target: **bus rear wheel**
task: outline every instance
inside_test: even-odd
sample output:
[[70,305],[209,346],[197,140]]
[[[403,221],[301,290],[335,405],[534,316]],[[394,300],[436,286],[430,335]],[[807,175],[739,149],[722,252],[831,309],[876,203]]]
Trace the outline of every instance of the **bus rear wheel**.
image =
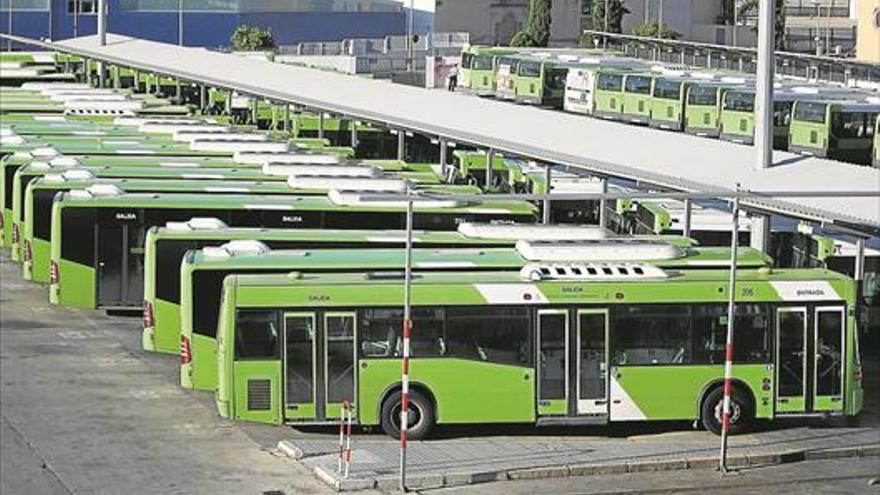
[[[411,390],[409,394],[409,403],[407,427],[407,438],[417,440],[425,438],[433,428],[435,421],[435,416],[433,404],[425,394],[417,390]],[[384,432],[396,439],[400,439],[401,409],[401,392],[398,390],[389,395],[382,404],[381,413],[381,426]]]
[[[721,435],[724,391],[722,385],[712,390],[706,397],[701,406],[701,419],[702,423],[707,430],[717,435]],[[729,434],[737,434],[746,431],[752,418],[752,414],[749,403],[746,399],[744,395],[737,387],[733,387],[731,396]]]

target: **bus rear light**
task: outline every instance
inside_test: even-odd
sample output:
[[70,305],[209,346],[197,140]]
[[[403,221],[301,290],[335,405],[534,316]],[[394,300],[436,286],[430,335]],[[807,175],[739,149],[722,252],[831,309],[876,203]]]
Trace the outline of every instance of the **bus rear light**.
[[188,337],[181,335],[181,364],[189,364],[191,361],[191,352],[190,341]]
[[32,248],[30,241],[26,240],[25,240],[23,252],[24,261],[30,261],[33,259],[33,255]]
[[863,374],[863,370],[861,367],[857,367],[854,372],[853,375],[853,379],[856,385],[860,387],[862,386]]
[[50,284],[58,284],[60,281],[60,275],[58,263],[53,259],[50,264]]
[[769,378],[764,378],[762,381],[762,390],[768,392],[772,389],[772,380]]
[[19,225],[14,223],[13,223],[12,227],[11,238],[12,243],[18,243],[20,235],[19,230]]
[[154,327],[154,316],[152,304],[148,301],[145,300],[143,304],[143,324],[144,328],[150,328]]

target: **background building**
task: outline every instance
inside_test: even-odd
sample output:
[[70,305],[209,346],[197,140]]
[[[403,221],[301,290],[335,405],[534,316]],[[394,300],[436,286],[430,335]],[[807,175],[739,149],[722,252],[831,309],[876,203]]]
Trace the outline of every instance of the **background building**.
[[[183,0],[184,16],[184,41],[186,45],[216,47],[228,45],[230,36],[238,25],[247,24],[272,29],[277,44],[284,45],[308,41],[327,41],[361,37],[377,37],[406,33],[407,15],[402,2],[391,0]],[[12,33],[29,37],[60,39],[96,33],[97,0],[0,0],[0,31],[9,32],[9,2],[12,2]],[[178,12],[179,0],[108,0],[108,31],[115,33],[174,43],[178,42]],[[420,25],[429,22],[417,13]]]
[[856,57],[861,60],[876,63],[880,63],[880,0],[859,0],[857,15],[857,38]]

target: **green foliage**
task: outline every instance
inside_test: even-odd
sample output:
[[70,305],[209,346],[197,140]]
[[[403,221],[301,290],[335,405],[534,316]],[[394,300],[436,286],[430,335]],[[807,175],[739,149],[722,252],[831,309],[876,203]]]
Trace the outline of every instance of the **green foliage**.
[[[786,0],[775,0],[776,5],[775,8],[776,13],[775,22],[775,36],[774,43],[777,50],[785,50],[786,7]],[[738,11],[738,18],[743,19],[750,17],[757,17],[759,8],[759,0],[744,0],[740,5]],[[753,32],[757,30],[757,27],[752,27]]]
[[552,0],[530,0],[530,7],[529,18],[526,25],[523,30],[515,34],[511,42],[511,46],[532,47],[545,47],[549,44],[550,34]]
[[242,24],[237,27],[230,39],[233,50],[240,51],[253,51],[273,49],[276,45],[274,39],[271,29],[263,29],[259,27]]
[[654,38],[673,39],[677,39],[681,37],[681,34],[671,29],[664,25],[660,25],[656,20],[650,20],[650,21],[641,25],[634,29],[632,34],[639,36]]
[[624,6],[623,0],[593,0],[592,9],[592,17],[591,22],[594,30],[605,31],[605,16],[606,2],[608,6],[608,22],[607,31],[613,33],[622,33],[622,27],[621,27],[623,16],[631,12]]

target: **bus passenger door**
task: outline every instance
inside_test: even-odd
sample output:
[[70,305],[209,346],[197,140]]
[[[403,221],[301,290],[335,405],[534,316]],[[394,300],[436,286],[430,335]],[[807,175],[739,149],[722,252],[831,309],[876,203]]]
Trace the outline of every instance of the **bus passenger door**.
[[577,395],[576,414],[581,415],[608,415],[608,370],[609,358],[607,350],[608,334],[608,311],[603,309],[577,310],[577,379],[576,383]]
[[840,306],[815,307],[814,324],[814,358],[812,379],[813,383],[813,395],[812,400],[813,410],[819,412],[837,412],[842,411],[843,405],[845,346],[845,308]]
[[97,224],[96,229],[97,265],[97,302],[99,306],[117,306],[121,303],[125,284],[123,280],[126,247],[127,247],[125,235],[126,229],[124,225],[105,225]]
[[808,350],[807,311],[806,307],[786,307],[777,309],[776,321],[777,335],[777,345],[776,384],[777,388],[776,413],[801,413],[806,412]]
[[537,351],[538,389],[537,393],[538,403],[537,411],[539,416],[565,416],[568,412],[569,385],[568,374],[569,335],[568,310],[545,309],[537,312],[537,338],[538,342]]
[[284,398],[285,418],[292,420],[317,419],[317,413],[317,336],[316,317],[314,313],[284,313],[284,334],[285,338],[283,359],[284,379]]
[[324,335],[323,344],[323,386],[324,396],[323,407],[319,407],[319,418],[327,419],[340,418],[343,402],[353,403],[356,389],[355,356],[356,322],[356,312],[326,312],[323,319],[323,329]]

